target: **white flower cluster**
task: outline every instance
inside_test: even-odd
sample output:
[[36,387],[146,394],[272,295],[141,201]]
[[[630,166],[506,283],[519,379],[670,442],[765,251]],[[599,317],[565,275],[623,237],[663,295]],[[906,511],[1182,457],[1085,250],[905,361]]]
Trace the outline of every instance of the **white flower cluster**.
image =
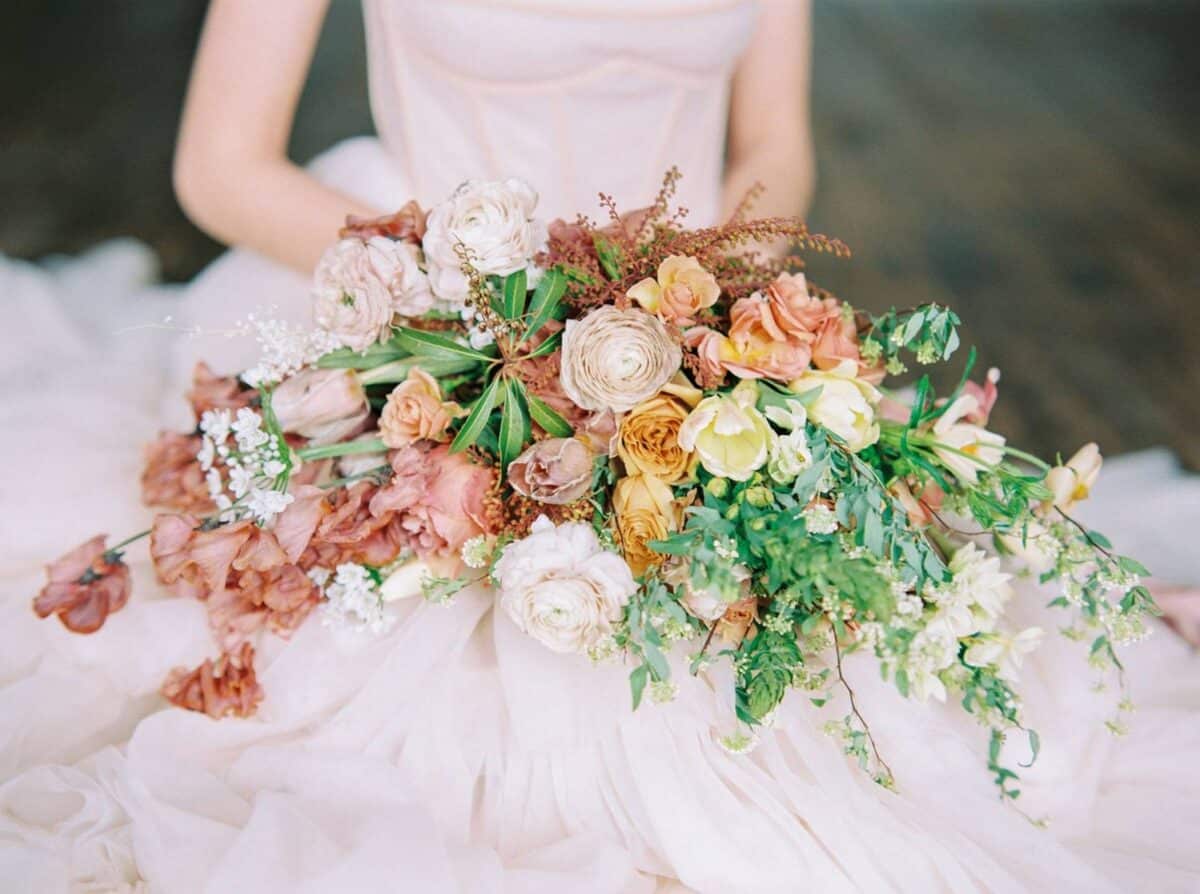
[[322,329],[312,329],[275,319],[258,319],[252,314],[247,317],[248,324],[254,331],[260,347],[260,361],[241,374],[241,378],[246,384],[256,388],[278,382],[314,363],[323,355],[339,348],[341,344],[337,337]]
[[202,440],[197,459],[205,473],[209,493],[220,512],[219,520],[226,523],[248,515],[260,524],[266,525],[292,502],[293,497],[285,491],[289,466],[285,459],[286,445],[263,429],[263,417],[248,408],[240,408],[235,416],[229,409],[207,410],[200,419]]
[[780,483],[790,483],[812,463],[812,454],[806,436],[807,413],[802,403],[793,400],[786,400],[786,409],[771,405],[764,410],[764,415],[786,434],[777,434],[772,438],[767,469],[771,478]]
[[387,612],[384,600],[376,581],[364,566],[351,563],[342,563],[332,575],[327,569],[313,569],[308,575],[323,589],[325,600],[322,604],[323,621],[324,625],[380,634],[387,632],[395,622],[395,616]]

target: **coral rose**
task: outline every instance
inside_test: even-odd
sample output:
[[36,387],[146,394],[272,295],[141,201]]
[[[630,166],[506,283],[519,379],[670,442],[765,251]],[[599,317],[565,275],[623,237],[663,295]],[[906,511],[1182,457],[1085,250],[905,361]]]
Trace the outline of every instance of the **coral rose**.
[[75,633],[92,633],[100,629],[109,615],[125,606],[131,591],[130,571],[118,552],[106,550],[106,535],[99,535],[82,544],[47,566],[48,582],[33,602],[34,611],[42,619],[56,614],[65,627]]
[[765,305],[768,312],[762,323],[777,340],[792,339],[804,340],[816,333],[825,321],[840,314],[840,303],[834,298],[822,299],[810,296],[804,273],[782,273],[765,289],[754,297]]
[[410,370],[405,381],[397,385],[389,395],[381,415],[379,425],[380,435],[387,447],[400,449],[418,440],[442,440],[453,418],[461,414],[461,409],[457,403],[443,401],[440,387],[436,379],[415,365]]
[[614,553],[604,550],[590,524],[570,523],[557,526],[542,516],[534,523],[528,536],[507,546],[495,567],[495,577],[499,585],[499,604],[518,628],[556,653],[583,653],[612,633],[637,585],[626,562]]
[[593,474],[594,454],[580,439],[572,437],[546,439],[532,445],[509,464],[508,471],[508,482],[517,492],[538,502],[556,505],[568,504],[583,497],[590,490]]
[[617,452],[631,474],[639,472],[655,476],[671,486],[693,477],[696,461],[692,452],[683,448],[679,442],[679,431],[690,410],[698,404],[703,394],[693,386],[680,374],[657,395],[638,405],[622,418],[618,434]]
[[657,272],[657,278],[645,278],[627,291],[627,296],[636,301],[640,306],[670,323],[681,326],[691,325],[695,323],[700,312],[716,303],[720,293],[720,288],[714,276],[703,268],[695,257],[669,256],[660,263]]
[[560,377],[563,390],[574,403],[586,410],[623,412],[655,395],[679,370],[682,360],[681,349],[658,318],[638,309],[621,310],[611,305],[594,309],[582,319],[567,321],[563,335]]
[[638,474],[621,479],[613,491],[612,503],[623,553],[634,574],[638,576],[665,559],[664,555],[656,552],[649,546],[650,542],[663,539],[679,529],[682,513],[669,487],[658,479],[650,475]]
[[857,330],[854,320],[840,313],[827,318],[818,328],[812,347],[812,363],[816,368],[827,371],[841,367],[845,363],[854,363],[858,377],[873,384],[877,384],[882,381],[885,371],[882,363],[871,367],[863,363],[857,338]]

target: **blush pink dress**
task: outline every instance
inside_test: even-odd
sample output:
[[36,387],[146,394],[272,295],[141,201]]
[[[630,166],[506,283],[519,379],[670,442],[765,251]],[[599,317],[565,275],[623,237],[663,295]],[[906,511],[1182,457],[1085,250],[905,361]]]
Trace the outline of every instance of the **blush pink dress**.
[[[796,693],[750,754],[729,754],[717,741],[734,727],[728,669],[691,677],[677,666],[678,697],[630,711],[626,666],[552,653],[516,629],[483,588],[462,592],[448,606],[405,600],[400,622],[384,636],[354,635],[309,621],[288,641],[266,634],[258,644],[265,700],[257,717],[222,721],[168,707],[155,693],[167,670],[216,654],[201,603],[168,597],[156,588],[143,552],[130,552],[138,590],[95,636],[74,636],[29,611],[44,561],[99,530],[140,530],[150,517],[137,501],[138,448],[163,422],[165,405],[179,422],[182,380],[198,356],[232,371],[254,359],[254,344],[219,334],[255,307],[299,319],[307,312],[307,283],[264,259],[233,250],[185,289],[145,288],[151,264],[137,245],[112,245],[53,271],[0,263],[0,283],[20,326],[1,334],[3,512],[0,625],[0,889],[11,892],[557,892],[1032,891],[1196,891],[1200,885],[1200,668],[1193,653],[1165,631],[1126,654],[1138,710],[1124,739],[1106,732],[1114,695],[1092,693],[1085,646],[1051,638],[1024,666],[1027,721],[1042,732],[1043,756],[1024,776],[1023,811],[1051,822],[1044,830],[997,801],[985,768],[986,734],[952,705],[906,701],[880,681],[870,659],[848,661],[848,673],[899,783],[895,794],[875,786],[821,730],[844,706],[816,707]],[[317,176],[385,210],[413,197],[430,206],[466,177],[522,176],[539,189],[544,217],[596,210],[596,192],[608,191],[627,209],[647,204],[668,165],[685,171],[681,197],[698,223],[716,219],[730,76],[756,25],[757,4],[735,0],[513,0],[505,2],[366,0],[372,99],[379,139],[350,140],[314,162]],[[1117,468],[1092,509],[1114,540],[1138,543],[1165,576],[1185,581],[1196,565],[1183,531],[1197,529],[1198,489],[1158,453]],[[1027,582],[1015,601],[1023,623],[1060,624],[1041,608],[1050,595]],[[204,333],[186,338],[136,324],[165,317]],[[1120,508],[1137,491],[1137,518]]]

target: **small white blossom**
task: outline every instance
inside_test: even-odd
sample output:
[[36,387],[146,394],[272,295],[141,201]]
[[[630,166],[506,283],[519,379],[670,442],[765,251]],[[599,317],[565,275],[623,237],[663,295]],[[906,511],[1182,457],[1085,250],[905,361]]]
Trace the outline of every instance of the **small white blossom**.
[[803,514],[808,532],[816,534],[830,534],[836,532],[839,525],[835,511],[824,503],[818,502],[804,510]]
[[322,606],[325,623],[380,634],[386,632],[394,622],[395,618],[385,611],[385,605],[375,581],[364,566],[351,563],[343,563],[337,567],[332,581],[324,589],[325,601]]

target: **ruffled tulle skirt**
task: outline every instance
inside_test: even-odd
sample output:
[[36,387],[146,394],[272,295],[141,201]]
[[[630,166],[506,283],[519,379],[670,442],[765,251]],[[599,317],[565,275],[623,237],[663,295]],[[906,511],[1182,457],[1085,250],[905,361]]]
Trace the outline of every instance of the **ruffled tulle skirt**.
[[[1126,653],[1136,712],[1121,739],[1104,728],[1117,694],[1094,692],[1085,646],[1052,637],[1026,663],[1022,679],[1028,723],[1041,731],[1043,754],[1022,776],[1021,812],[998,802],[986,769],[986,733],[954,706],[906,701],[879,680],[870,658],[848,659],[846,673],[898,783],[896,793],[877,787],[822,729],[845,705],[816,706],[793,692],[751,753],[731,754],[718,743],[732,724],[729,673],[715,666],[698,678],[677,667],[674,700],[631,710],[626,667],[552,653],[517,631],[485,589],[467,589],[446,606],[406,600],[398,623],[382,637],[332,629],[313,616],[288,642],[269,635],[259,645],[259,678],[267,696],[257,717],[222,721],[167,707],[156,692],[167,670],[216,654],[202,604],[159,591],[144,555],[134,549],[135,597],[94,636],[75,636],[29,611],[44,561],[106,526],[113,534],[145,528],[151,514],[138,503],[139,445],[184,417],[180,391],[196,357],[233,370],[253,357],[253,345],[221,334],[251,311],[303,317],[307,291],[303,279],[245,253],[231,252],[184,289],[151,288],[152,262],[138,245],[116,243],[52,270],[4,261],[0,276],[11,325],[3,335],[3,558],[0,569],[0,874],[6,891],[494,891],[498,892],[743,891],[1185,891],[1200,888],[1200,779],[1191,767],[1200,748],[1200,661],[1165,629]],[[1179,473],[1166,453],[1112,463],[1088,511],[1091,522],[1170,579],[1197,580],[1194,534],[1200,524],[1200,485]],[[319,175],[381,208],[401,204],[404,186],[374,140],[345,143],[316,163]],[[1042,607],[1050,595],[1025,582],[1013,603],[1022,620],[1052,629],[1062,622]]]

